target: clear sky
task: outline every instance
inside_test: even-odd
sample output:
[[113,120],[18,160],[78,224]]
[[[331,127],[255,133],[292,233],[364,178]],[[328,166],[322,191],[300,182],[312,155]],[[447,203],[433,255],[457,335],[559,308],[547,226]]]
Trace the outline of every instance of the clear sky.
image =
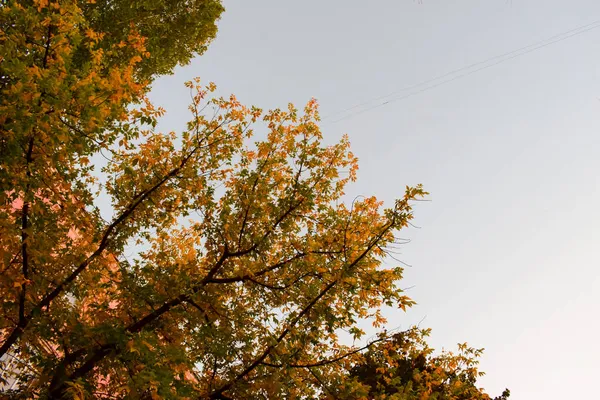
[[[413,241],[405,247],[401,259],[409,264],[403,286],[416,286],[407,291],[419,304],[407,314],[395,310],[387,312],[390,328],[407,327],[426,317],[421,325],[433,328],[432,345],[451,348],[459,341],[487,349],[481,367],[489,374],[480,381],[494,396],[509,386],[515,400],[554,400],[594,398],[597,391],[592,389],[600,376],[600,176],[600,27],[428,90],[337,122],[332,117],[323,121],[324,135],[332,141],[347,133],[361,162],[358,182],[350,188],[348,195],[375,195],[387,201],[401,195],[406,184],[424,183],[433,201],[417,205],[415,224],[422,228],[405,232]],[[311,97],[318,98],[324,116],[488,58],[503,54],[600,19],[599,0],[361,0],[225,0],[226,11],[220,23],[218,36],[205,55],[155,83],[152,98],[169,111],[161,126],[166,129],[183,129],[189,96],[182,82],[196,76],[218,83],[221,93],[235,93],[242,102],[265,107],[284,107],[289,101],[301,106]]]

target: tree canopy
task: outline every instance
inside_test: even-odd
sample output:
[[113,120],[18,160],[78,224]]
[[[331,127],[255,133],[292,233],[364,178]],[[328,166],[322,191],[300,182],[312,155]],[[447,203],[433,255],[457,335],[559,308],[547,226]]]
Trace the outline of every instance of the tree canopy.
[[[417,400],[492,400],[490,396],[477,386],[477,378],[484,374],[476,369],[483,350],[470,347],[465,343],[459,344],[457,353],[448,352],[436,353],[427,345],[426,338],[431,330],[415,328],[396,333],[381,340],[374,341],[362,359],[353,365],[350,371],[347,386],[354,386],[354,393],[362,393],[367,399]],[[493,400],[507,400],[510,394],[510,390],[506,390]]]
[[[397,287],[403,269],[382,264],[399,231],[413,219],[412,202],[427,194],[420,185],[403,188],[398,199],[387,207],[374,197],[361,197],[348,204],[343,198],[346,185],[357,178],[357,161],[345,136],[335,144],[324,144],[316,101],[311,100],[301,112],[293,106],[267,111],[241,104],[235,97],[213,98],[215,85],[187,82],[191,97],[189,122],[184,132],[160,132],[155,128],[163,112],[144,98],[151,79],[202,52],[216,31],[214,23],[223,9],[218,1],[134,1],[3,1],[0,10],[0,339],[2,362],[14,357],[17,366],[4,373],[20,380],[10,395],[16,398],[170,398],[238,399],[261,398],[363,398],[372,379],[362,372],[388,339],[382,340],[364,358],[363,349],[344,344],[337,335],[344,329],[361,338],[358,320],[371,321],[377,328],[386,323],[379,310],[384,305],[406,308],[414,303]],[[97,199],[100,194],[111,200],[112,219],[103,220]]]
[[[140,79],[151,79],[158,74],[170,74],[175,66],[188,63],[193,56],[204,53],[210,41],[215,38],[217,31],[216,22],[224,10],[220,0],[148,0],[138,1],[114,0],[96,0],[81,3],[83,14],[91,29],[103,33],[100,47],[109,48],[127,39],[130,30],[134,30],[146,39],[145,44],[146,50],[153,56],[144,58],[136,68]],[[111,62],[116,63],[121,62],[118,58]]]

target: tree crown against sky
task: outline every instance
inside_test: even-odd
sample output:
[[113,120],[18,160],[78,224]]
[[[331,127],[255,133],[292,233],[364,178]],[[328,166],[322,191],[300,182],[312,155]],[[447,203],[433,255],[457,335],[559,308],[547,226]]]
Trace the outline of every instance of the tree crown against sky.
[[[4,1],[1,11],[0,110],[2,167],[0,171],[1,356],[17,357],[20,383],[13,395],[22,397],[75,398],[115,396],[119,398],[309,398],[317,396],[358,396],[365,384],[343,384],[362,358],[361,349],[342,344],[337,332],[348,329],[357,340],[363,335],[355,324],[364,318],[381,328],[385,322],[379,310],[384,305],[407,307],[414,303],[397,286],[403,269],[384,267],[383,260],[397,242],[396,233],[412,220],[412,202],[426,195],[420,186],[406,188],[403,195],[388,209],[374,197],[356,198],[350,205],[343,201],[344,187],[356,178],[357,160],[350,151],[347,137],[332,145],[323,144],[316,101],[310,101],[302,112],[290,105],[287,109],[267,111],[242,105],[236,98],[210,98],[215,86],[189,82],[191,118],[184,133],[160,133],[154,128],[163,112],[144,99],[150,79],[201,52],[215,32],[214,22],[222,10],[218,2],[180,2],[167,9],[161,2],[145,2],[130,8],[118,2],[37,1]],[[100,189],[110,196],[115,217],[110,221],[103,220],[94,200]],[[99,154],[107,158],[103,182],[98,182],[91,159]],[[254,124],[260,121],[267,136],[251,144]],[[143,248],[132,260],[126,252],[133,243]],[[162,25],[167,21],[180,29],[172,31]],[[193,6],[207,18],[195,18]]]

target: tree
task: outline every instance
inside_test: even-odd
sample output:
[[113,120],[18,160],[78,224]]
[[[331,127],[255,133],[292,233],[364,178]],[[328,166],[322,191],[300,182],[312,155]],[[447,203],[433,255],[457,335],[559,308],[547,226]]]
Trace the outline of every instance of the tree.
[[[204,89],[190,82],[193,93],[192,119],[181,136],[128,126],[127,135],[134,133],[139,145],[122,142],[113,149],[111,162],[103,169],[108,178],[105,188],[112,197],[116,218],[107,224],[85,221],[94,202],[76,201],[81,208],[47,206],[46,196],[29,196],[30,215],[38,217],[27,230],[26,248],[13,255],[6,275],[6,333],[18,331],[19,299],[25,287],[24,315],[28,322],[14,344],[30,370],[24,372],[32,383],[24,393],[59,398],[81,394],[139,396],[149,389],[153,395],[166,397],[249,398],[262,394],[270,397],[309,396],[321,390],[309,369],[301,368],[352,351],[337,341],[336,330],[353,327],[357,318],[373,316],[380,322],[376,309],[383,303],[407,306],[413,303],[395,286],[402,270],[380,268],[386,246],[394,241],[393,232],[405,226],[412,217],[410,201],[424,194],[420,187],[406,189],[405,195],[386,211],[374,198],[358,199],[349,207],[340,202],[345,184],[356,177],[356,160],[348,150],[347,138],[329,147],[322,144],[315,101],[309,103],[301,117],[294,108],[263,113],[260,109],[243,107],[235,98],[209,100],[210,118],[199,111],[213,86]],[[267,125],[268,137],[247,149],[251,124],[261,117]],[[149,245],[135,260],[126,261],[126,245],[133,240]],[[22,228],[7,229],[5,250],[21,239]],[[62,241],[46,239],[46,220],[62,233]],[[23,207],[7,204],[4,211],[17,221]],[[73,166],[84,183],[89,176],[88,167]],[[32,271],[25,280],[21,276],[24,254]],[[134,111],[131,118],[152,118],[150,112]],[[194,215],[194,219],[182,227],[180,218]]]
[[[89,156],[105,151],[118,141],[132,140],[137,134],[130,129],[131,124],[147,121],[154,111],[148,108],[134,117],[126,111],[129,105],[143,101],[151,78],[158,73],[168,73],[175,65],[188,62],[192,55],[203,51],[216,31],[215,22],[223,8],[217,0],[177,2],[169,2],[172,8],[167,16],[163,2],[136,2],[135,6],[117,1],[98,3],[94,2],[33,0],[0,2],[0,160],[0,202],[2,209],[0,227],[3,231],[2,258],[6,267],[2,271],[12,277],[0,285],[18,285],[21,291],[17,303],[8,296],[3,304],[7,315],[13,314],[12,306],[18,308],[18,322],[0,349],[1,356],[13,345],[33,316],[26,313],[29,277],[35,266],[29,267],[28,247],[34,240],[30,233],[41,213],[48,216],[37,229],[43,229],[46,251],[64,245],[64,231],[73,227],[102,225],[98,215],[84,209],[94,196],[90,191]],[[79,218],[68,227],[53,219],[56,207]],[[22,273],[18,280],[11,270],[17,261],[14,248],[21,248]],[[5,318],[0,325],[4,329],[14,323]],[[18,217],[14,211],[15,201],[20,201]],[[157,54],[150,60],[150,50]]]
[[[478,359],[484,350],[468,347],[466,343],[458,344],[458,353],[446,352],[435,355],[433,349],[428,346],[425,340],[431,330],[413,327],[407,331],[397,333],[389,337],[383,337],[373,342],[362,359],[351,367],[345,386],[350,398],[386,399],[407,400],[491,400],[490,396],[476,386],[477,378],[484,374],[477,369]],[[508,400],[510,393],[507,388],[501,395],[492,400]]]
[[[71,1],[55,3],[40,0],[31,2],[3,2],[0,15],[0,76],[2,80],[0,100],[0,160],[0,192],[2,241],[3,279],[1,283],[3,317],[0,323],[3,339],[0,355],[4,355],[27,330],[28,325],[46,304],[31,307],[31,303],[41,293],[34,293],[34,276],[40,268],[40,261],[31,258],[38,253],[46,265],[46,258],[65,257],[59,250],[79,241],[74,237],[66,241],[65,236],[72,227],[99,225],[98,216],[85,210],[85,206],[92,198],[89,189],[89,156],[110,146],[120,136],[114,128],[126,120],[126,105],[142,97],[145,85],[134,77],[136,66],[146,54],[144,39],[131,30],[126,41],[107,49],[97,46],[103,34],[90,28],[77,2]],[[51,276],[45,276],[48,280],[37,282],[38,290],[45,290],[54,283]],[[111,65],[104,60],[111,55],[123,55],[120,64]],[[59,209],[72,216],[68,226],[60,220]],[[88,56],[83,63],[83,53]],[[58,263],[52,268],[62,268]]]
[[[207,398],[211,399],[284,398],[312,398],[345,391],[344,382],[351,367],[362,360],[359,349],[341,344],[337,334],[343,328],[361,337],[356,321],[367,318],[380,327],[385,322],[378,310],[384,304],[406,308],[414,303],[397,287],[402,268],[384,268],[382,262],[397,233],[412,220],[411,202],[426,194],[420,186],[406,188],[403,195],[387,209],[373,197],[360,198],[348,205],[343,200],[344,186],[356,178],[357,161],[350,151],[347,137],[332,145],[323,144],[316,101],[309,102],[302,114],[294,108],[268,111],[242,105],[234,98],[210,98],[215,85],[201,86],[198,80],[188,83],[192,99],[190,120],[184,133],[161,133],[154,128],[163,111],[154,107],[143,97],[154,74],[165,73],[203,49],[214,32],[214,20],[222,10],[218,2],[169,2],[147,1],[128,8],[125,2],[33,1],[2,1],[0,11],[0,345],[0,357],[17,357],[19,385],[11,395],[20,398]],[[109,222],[102,219],[95,197],[101,192],[109,195],[114,216]],[[101,180],[96,170],[100,155],[106,157]],[[251,144],[255,124],[265,132]],[[186,19],[196,10],[206,17]]]

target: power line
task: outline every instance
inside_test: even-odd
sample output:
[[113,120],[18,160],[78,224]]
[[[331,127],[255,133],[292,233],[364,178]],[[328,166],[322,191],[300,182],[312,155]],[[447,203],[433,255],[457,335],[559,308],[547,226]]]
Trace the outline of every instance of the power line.
[[401,92],[417,88],[419,87],[446,77],[472,68],[478,65],[484,64],[497,59],[502,58],[539,45],[568,34],[574,32],[587,28],[600,22],[600,20],[596,21],[558,34],[526,46],[524,46],[515,50],[508,52],[477,62],[468,65],[448,72],[430,79],[396,90],[386,95],[375,98],[336,112],[323,118],[325,119],[349,111],[371,103],[375,101],[381,100]]
[[[558,34],[551,37],[521,48],[477,62],[473,63],[419,83],[402,88],[383,96],[378,97],[328,115],[322,118],[326,121],[337,115],[346,113],[377,101],[384,100],[402,92],[409,91],[440,80],[441,79],[454,75],[452,78],[443,80],[435,84],[427,86],[421,89],[400,97],[390,99],[362,110],[348,114],[329,123],[335,123],[396,101],[408,98],[475,73],[518,57],[525,55],[540,49],[592,30],[600,27],[600,19],[593,22]],[[473,70],[472,68],[479,65],[484,65]],[[469,71],[459,75],[455,75],[463,71]],[[488,63],[495,60],[499,60],[490,64]]]

